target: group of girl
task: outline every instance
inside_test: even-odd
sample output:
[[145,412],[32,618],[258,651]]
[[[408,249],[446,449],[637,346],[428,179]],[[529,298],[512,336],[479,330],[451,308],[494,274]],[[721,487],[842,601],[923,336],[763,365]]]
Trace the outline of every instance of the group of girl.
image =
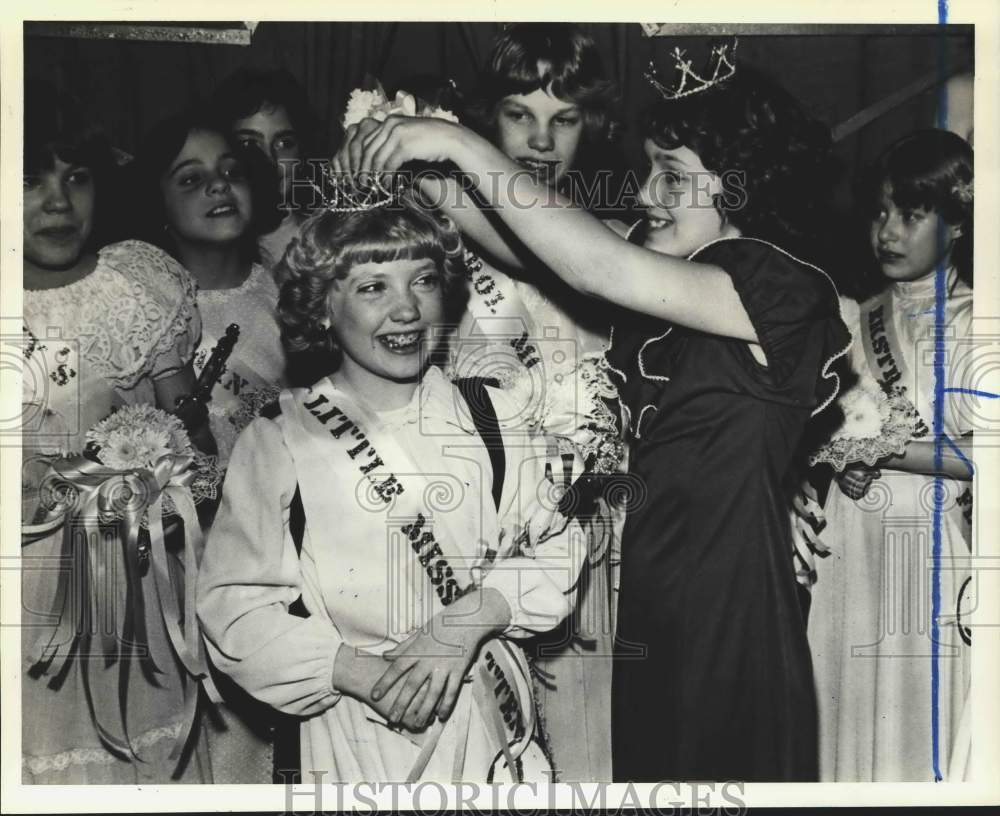
[[[963,555],[967,441],[939,466],[930,434],[875,468],[844,471],[829,492],[825,538],[836,557],[820,562],[808,626],[796,580],[789,512],[812,419],[834,409],[855,368],[886,378],[862,337],[877,307],[915,408],[938,433],[912,354],[927,334],[937,268],[948,269],[947,315],[961,337],[972,308],[966,272],[972,220],[972,154],[964,140],[943,132],[918,133],[887,150],[870,183],[872,249],[890,286],[859,306],[841,298],[821,266],[833,164],[829,135],[786,91],[745,65],[696,94],[659,98],[644,123],[643,219],[633,227],[601,221],[573,200],[583,159],[611,146],[614,93],[592,40],[573,25],[514,25],[501,34],[484,69],[481,97],[468,109],[474,129],[439,119],[394,116],[350,126],[330,168],[362,185],[415,161],[444,166],[439,176],[353,209],[324,201],[308,218],[291,200],[292,163],[316,149],[306,105],[286,76],[241,73],[221,87],[210,116],[182,115],[157,127],[129,168],[139,202],[131,240],[106,245],[97,217],[111,192],[108,145],[39,88],[26,93],[24,248],[26,358],[44,354],[51,377],[24,397],[44,418],[46,445],[77,451],[88,427],[118,406],[146,402],[172,411],[230,322],[242,332],[204,418],[187,418],[195,441],[229,469],[198,571],[197,616],[225,701],[207,712],[181,763],[168,751],[180,727],[181,668],[130,677],[126,720],[140,762],[109,751],[91,720],[88,699],[119,696],[117,671],[71,663],[59,679],[37,670],[27,633],[23,649],[23,769],[27,782],[271,781],[274,731],[253,700],[283,713],[300,735],[300,767],[340,781],[925,779],[954,743],[967,693],[967,650],[955,639],[945,741],[918,740],[929,661],[905,660],[891,689],[847,656],[861,626],[878,617],[880,527],[857,508],[872,480],[882,477],[908,497],[935,476],[956,487],[950,553]],[[50,609],[54,584],[31,558],[57,553],[56,535],[25,546],[24,609]],[[617,507],[606,484],[628,467],[629,502]],[[165,638],[150,607],[146,637]],[[972,429],[945,419],[950,440]],[[850,754],[888,757],[873,764],[843,758]]]

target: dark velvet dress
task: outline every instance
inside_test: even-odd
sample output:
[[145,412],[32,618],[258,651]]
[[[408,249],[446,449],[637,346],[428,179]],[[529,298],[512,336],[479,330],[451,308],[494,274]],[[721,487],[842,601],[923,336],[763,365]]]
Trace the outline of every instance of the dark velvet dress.
[[757,362],[746,343],[640,318],[617,325],[607,357],[622,379],[620,394],[633,438],[629,471],[643,487],[630,507],[623,535],[619,612],[613,686],[613,752],[615,781],[711,780],[808,781],[817,779],[816,705],[805,624],[797,597],[785,484],[808,419],[835,396],[839,380],[829,369],[851,342],[840,316],[836,290],[824,274],[765,242],[742,238],[718,241],[702,249],[693,259],[723,267],[731,276],[767,357],[767,367]]

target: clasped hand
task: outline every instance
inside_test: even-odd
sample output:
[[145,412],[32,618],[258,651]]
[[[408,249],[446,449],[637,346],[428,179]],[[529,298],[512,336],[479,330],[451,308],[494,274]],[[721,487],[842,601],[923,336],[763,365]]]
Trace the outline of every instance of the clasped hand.
[[836,475],[836,481],[841,491],[850,498],[856,501],[864,497],[875,480],[881,477],[881,471],[875,468],[869,467],[862,464],[858,464],[853,467],[848,468]]
[[343,644],[337,655],[334,668],[334,685],[340,690],[365,702],[390,722],[418,732],[429,725],[435,715],[444,722],[453,711],[466,676],[483,641],[505,629],[512,617],[508,604],[495,589],[469,593],[438,613],[400,644],[379,656]]

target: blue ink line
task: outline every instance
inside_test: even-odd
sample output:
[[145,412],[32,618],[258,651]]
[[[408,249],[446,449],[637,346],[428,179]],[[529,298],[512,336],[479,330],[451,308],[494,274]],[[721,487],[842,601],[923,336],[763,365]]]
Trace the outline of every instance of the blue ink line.
[[966,466],[969,472],[970,476],[974,476],[974,466],[952,439],[945,433],[944,439],[952,450]]
[[[940,474],[934,478],[932,532],[931,620],[930,624],[931,646],[931,716],[932,762],[935,782],[943,779],[940,766],[940,725],[939,712],[940,678],[938,621],[941,608],[941,579],[942,519],[944,488]],[[935,273],[934,384],[933,420],[935,472],[941,472],[944,393],[944,335],[947,270],[942,262]],[[937,0],[938,16],[941,35],[938,39],[938,106],[937,125],[939,129],[947,129],[947,103],[946,72],[947,50],[944,28],[948,19],[948,0]],[[942,222],[938,236],[939,245],[943,248],[945,239]]]
[[1000,398],[1000,394],[976,390],[956,387],[943,388],[943,393],[957,393],[970,395],[983,398],[994,399]]

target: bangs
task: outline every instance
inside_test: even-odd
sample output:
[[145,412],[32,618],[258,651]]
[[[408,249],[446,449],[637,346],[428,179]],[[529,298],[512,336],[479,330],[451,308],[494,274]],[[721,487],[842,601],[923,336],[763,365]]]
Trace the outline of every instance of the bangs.
[[68,165],[86,167],[96,172],[103,172],[116,163],[108,140],[96,128],[79,134],[32,132],[26,129],[24,140],[23,163],[23,174],[28,175],[35,175],[53,170],[57,159]]
[[338,266],[342,268],[345,276],[350,268],[356,265],[368,263],[378,264],[403,260],[432,260],[439,266],[445,258],[440,245],[409,240],[392,241],[382,238],[354,243],[346,248],[339,259]]
[[893,173],[885,181],[891,188],[891,198],[898,208],[905,210],[922,209],[928,211],[936,210],[940,195],[938,190],[939,186],[933,178],[910,178],[901,173]]
[[891,199],[898,208],[909,210],[920,209],[937,212],[949,223],[957,223],[970,215],[952,193],[957,183],[972,182],[972,151],[970,146],[958,136],[944,131],[931,130],[914,132],[890,146],[869,172],[864,184],[864,200],[869,207],[875,207],[881,199],[886,185],[891,188]]
[[702,140],[698,136],[706,131],[705,106],[697,106],[684,99],[658,103],[648,110],[644,118],[645,132],[658,147],[668,150],[687,147],[700,154],[699,145]]
[[499,101],[509,95],[526,95],[538,90],[544,90],[551,81],[551,66],[540,66],[537,60],[531,60],[527,54],[522,52],[515,61],[503,65],[501,72],[492,73],[485,83],[487,96]]
[[86,115],[78,100],[64,93],[57,91],[55,87],[41,80],[31,79],[25,81],[23,140],[23,172],[29,175],[53,170],[56,158],[70,165],[83,166],[99,171],[115,163],[110,144],[101,127]]
[[600,57],[591,39],[573,27],[547,24],[523,24],[514,27],[501,38],[482,80],[486,98],[496,103],[506,96],[528,94],[540,89],[584,107],[606,107],[614,93],[614,84],[605,77]]
[[343,249],[337,253],[336,265],[339,278],[346,277],[350,268],[358,264],[429,259],[440,268],[444,262],[446,255],[440,232],[434,228],[433,224],[408,212],[403,213],[387,209],[374,217],[369,213],[348,217],[347,229],[330,221],[331,233],[338,233],[337,238]]

